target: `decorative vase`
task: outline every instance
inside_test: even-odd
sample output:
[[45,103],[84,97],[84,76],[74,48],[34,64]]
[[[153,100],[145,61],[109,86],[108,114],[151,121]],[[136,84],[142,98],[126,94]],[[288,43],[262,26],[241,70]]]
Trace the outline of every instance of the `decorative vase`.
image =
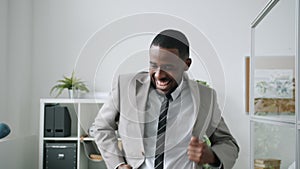
[[70,89],[68,90],[69,98],[71,99],[78,98],[79,95],[77,94],[79,93],[78,90]]

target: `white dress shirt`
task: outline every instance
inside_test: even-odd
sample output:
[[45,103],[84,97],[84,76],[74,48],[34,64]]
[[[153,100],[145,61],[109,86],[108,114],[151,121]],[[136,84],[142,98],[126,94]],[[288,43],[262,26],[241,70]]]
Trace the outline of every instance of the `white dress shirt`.
[[[192,98],[188,86],[187,81],[183,79],[175,91],[171,93],[172,98],[169,103],[169,107],[167,117],[167,122],[165,142],[164,163],[164,169],[170,169],[179,168],[192,169],[193,162],[188,159],[187,150],[190,140],[192,136],[193,120],[194,114],[193,109]],[[156,143],[158,120],[160,111],[161,104],[164,99],[162,95],[158,94],[154,88],[150,88],[146,109],[147,113],[146,117],[144,137],[145,156],[145,161],[139,169],[153,169],[154,166]]]

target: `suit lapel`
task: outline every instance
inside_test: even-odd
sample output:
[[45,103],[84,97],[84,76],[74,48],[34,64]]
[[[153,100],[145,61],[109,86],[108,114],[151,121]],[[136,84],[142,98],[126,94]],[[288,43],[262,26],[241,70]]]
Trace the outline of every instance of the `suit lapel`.
[[196,124],[198,120],[197,119],[199,115],[200,114],[201,114],[199,109],[200,109],[201,106],[199,106],[200,104],[200,96],[198,86],[194,81],[189,80],[188,83],[190,90],[193,102],[194,107],[195,119],[194,125],[192,133],[193,136],[197,136],[199,134],[195,134],[198,133],[198,129],[200,128],[196,127]]
[[195,121],[193,129],[192,135],[202,139],[203,135],[205,135],[210,121],[211,115],[211,96],[210,94],[207,94],[203,92],[203,88],[201,91],[200,87],[201,88],[197,82],[189,80],[189,85],[193,101],[194,107],[195,116]]
[[150,84],[150,79],[148,74],[140,78],[137,78],[136,81],[136,89],[135,93],[136,97],[137,113],[139,122],[140,130],[141,137],[143,138],[144,134],[144,127],[146,111],[146,107]]
[[[149,92],[150,82],[149,80],[143,81],[136,80],[136,99],[137,97],[136,103],[137,101],[138,114],[146,115],[145,114],[146,105],[148,93]],[[143,122],[145,121],[144,116],[141,116],[140,118],[141,122]]]

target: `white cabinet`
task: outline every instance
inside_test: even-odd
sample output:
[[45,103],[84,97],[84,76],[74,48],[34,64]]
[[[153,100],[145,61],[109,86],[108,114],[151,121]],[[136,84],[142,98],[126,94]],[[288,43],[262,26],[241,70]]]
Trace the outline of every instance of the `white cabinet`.
[[[93,148],[94,143],[94,138],[86,137],[82,138],[82,136],[86,136],[88,134],[88,130],[92,124],[98,112],[102,106],[106,99],[102,99],[40,99],[40,125],[39,148],[39,169],[43,169],[44,165],[45,153],[45,143],[76,143],[77,145],[76,151],[77,155],[76,161],[77,169],[93,169],[95,168],[100,169],[104,169],[106,168],[103,160],[91,160],[89,156],[90,149]],[[45,117],[45,105],[55,105],[57,104],[67,107],[71,118],[71,135],[66,137],[45,137],[44,129]]]
[[[251,25],[251,60],[250,93],[250,117],[251,155],[250,159],[251,169],[255,169],[259,164],[254,161],[260,159],[267,161],[267,159],[276,159],[280,160],[280,169],[287,169],[294,164],[300,168],[300,131],[299,100],[299,52],[299,0],[270,0]],[[269,164],[261,164],[261,166],[267,168]]]

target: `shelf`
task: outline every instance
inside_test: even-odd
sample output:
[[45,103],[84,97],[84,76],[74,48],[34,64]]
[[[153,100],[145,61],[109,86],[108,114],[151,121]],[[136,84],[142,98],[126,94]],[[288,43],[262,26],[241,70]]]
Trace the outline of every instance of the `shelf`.
[[100,152],[95,152],[95,150],[93,150],[93,145],[91,148],[91,144],[86,145],[88,144],[81,143],[80,146],[80,157],[81,155],[80,162],[80,168],[85,169],[106,169],[106,167],[104,161],[102,160],[91,159],[89,156],[90,152],[92,154],[97,154]]
[[44,137],[43,140],[46,141],[76,141],[79,139],[76,137]]
[[296,123],[295,116],[281,115],[276,115],[270,116],[272,115],[266,116],[253,115],[250,119],[254,121],[270,122],[279,123],[290,124],[294,125]]
[[85,141],[95,141],[95,138],[91,137],[86,137],[82,140]]
[[254,131],[252,137],[253,143],[254,159],[269,159],[267,158],[277,159],[281,160],[281,168],[288,168],[288,166],[292,164],[295,160],[296,148],[295,150],[296,140],[296,136],[295,129],[293,125],[277,125],[252,121],[251,124]]
[[[39,149],[39,169],[43,169],[44,165],[45,165],[44,161],[44,157],[45,153],[44,152],[44,143],[59,142],[66,142],[77,143],[77,159],[76,163],[77,165],[76,169],[90,169],[101,168],[106,169],[104,162],[95,162],[87,158],[84,152],[83,143],[79,144],[81,135],[86,135],[89,129],[94,121],[96,116],[104,103],[108,100],[103,96],[103,98],[95,99],[76,99],[62,98],[56,99],[52,98],[40,99],[40,126]],[[67,107],[70,115],[71,121],[71,137],[44,137],[45,116],[45,106],[50,106],[53,105],[57,105]],[[88,142],[94,142],[94,138],[88,137],[90,138],[84,138],[83,141]],[[47,117],[51,119],[51,116],[48,115]],[[50,125],[53,123],[48,123],[46,124]],[[53,118],[57,121],[58,119]]]
[[[85,141],[95,141],[95,138],[91,137],[86,137],[82,140]],[[118,141],[121,141],[120,137],[119,139],[118,137]]]

